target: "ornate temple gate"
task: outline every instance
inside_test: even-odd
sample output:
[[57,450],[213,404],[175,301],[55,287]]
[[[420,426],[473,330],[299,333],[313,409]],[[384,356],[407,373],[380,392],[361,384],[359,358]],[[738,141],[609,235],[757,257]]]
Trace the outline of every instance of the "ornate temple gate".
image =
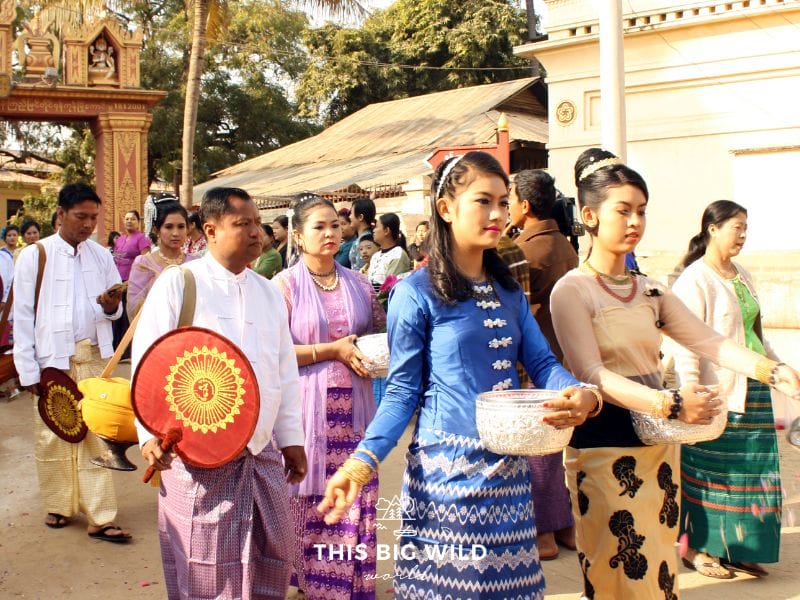
[[[38,16],[24,26],[24,31],[14,40],[12,25],[16,9],[16,0],[0,0],[0,117],[6,120],[64,122],[87,121],[96,139],[96,188],[103,202],[101,218],[98,224],[98,239],[103,239],[107,231],[121,227],[124,214],[133,209],[141,211],[148,189],[147,162],[147,135],[152,118],[149,111],[167,94],[160,91],[144,90],[140,88],[139,55],[141,47],[141,33],[128,31],[116,20],[108,18],[78,26],[65,26],[58,38],[53,32],[52,23],[42,21]],[[15,46],[23,72],[22,81],[12,83],[12,50]]]

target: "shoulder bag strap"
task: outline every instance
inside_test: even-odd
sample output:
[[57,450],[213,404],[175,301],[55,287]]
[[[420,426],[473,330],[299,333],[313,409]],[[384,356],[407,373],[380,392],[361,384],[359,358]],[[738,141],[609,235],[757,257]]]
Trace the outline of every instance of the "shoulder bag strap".
[[184,282],[184,287],[182,308],[179,316],[178,327],[184,327],[192,325],[196,306],[196,280],[191,270],[181,266]]
[[[13,285],[10,290],[0,318],[0,339],[4,336],[8,323],[11,308],[13,304]],[[4,286],[4,282],[0,276],[0,293]]]
[[[39,251],[37,278],[36,278],[34,302],[34,320],[35,320],[43,277],[44,268],[46,260],[46,252],[42,244],[37,241],[36,245]],[[9,318],[11,309],[13,305],[13,285],[9,292],[0,320],[0,338],[2,338],[8,325]],[[0,277],[0,290],[3,290],[3,281]]]
[[36,316],[45,267],[47,257],[45,248],[42,243],[36,241],[36,245],[39,252],[38,259],[38,267],[35,287],[34,304],[34,321]]
[[[184,278],[184,286],[183,301],[178,323],[178,327],[183,327],[192,324],[193,320],[196,303],[196,285],[193,273],[186,268],[180,267]],[[110,359],[103,371],[99,376],[101,378],[109,378],[118,364],[131,341],[142,312],[143,311],[139,310],[121,340],[114,354]]]

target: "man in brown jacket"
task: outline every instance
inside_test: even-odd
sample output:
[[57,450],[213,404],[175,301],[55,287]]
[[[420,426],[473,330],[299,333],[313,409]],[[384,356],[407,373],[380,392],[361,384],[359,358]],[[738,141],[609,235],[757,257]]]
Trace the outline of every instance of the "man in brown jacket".
[[[510,195],[510,210],[511,224],[524,229],[515,241],[526,257],[530,266],[530,302],[532,311],[554,354],[562,362],[563,356],[553,329],[550,308],[550,295],[555,284],[565,273],[578,266],[578,256],[567,238],[561,234],[552,214],[556,198],[554,179],[543,170],[527,170],[517,173]],[[538,531],[538,545],[541,560],[555,559],[559,552],[557,543],[575,550],[575,535],[564,471],[562,453],[547,456],[530,458],[530,464],[532,473],[534,506]]]

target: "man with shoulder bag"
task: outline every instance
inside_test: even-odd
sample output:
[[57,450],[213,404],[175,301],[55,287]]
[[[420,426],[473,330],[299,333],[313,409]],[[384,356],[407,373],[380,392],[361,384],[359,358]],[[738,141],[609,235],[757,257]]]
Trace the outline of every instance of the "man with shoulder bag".
[[[43,369],[52,368],[67,372],[74,381],[98,375],[113,352],[111,322],[121,316],[121,281],[111,255],[101,246],[89,239],[95,228],[100,211],[100,199],[92,188],[83,184],[69,184],[60,189],[57,214],[62,226],[55,234],[23,249],[17,261],[14,285],[14,360],[21,386],[38,398],[41,394],[40,382]],[[103,452],[102,444],[90,431],[81,441],[70,443],[52,431],[34,408],[35,454],[40,490],[47,514],[45,524],[52,528],[63,528],[78,512],[83,512],[88,522],[88,535],[94,539],[119,543],[131,540],[130,534],[114,524],[117,507],[111,472],[89,461]]]

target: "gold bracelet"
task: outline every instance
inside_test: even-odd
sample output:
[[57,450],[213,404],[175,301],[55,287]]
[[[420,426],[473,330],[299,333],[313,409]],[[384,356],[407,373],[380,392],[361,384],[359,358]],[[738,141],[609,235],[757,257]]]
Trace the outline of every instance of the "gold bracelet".
[[653,402],[651,406],[650,415],[657,418],[666,418],[669,414],[669,408],[672,403],[672,394],[667,390],[657,390],[657,397]]
[[343,465],[339,469],[349,480],[362,487],[366,485],[372,478],[373,470],[371,466],[364,461],[352,457],[347,459]]
[[675,402],[674,395],[671,391],[667,389],[662,391],[661,418],[667,419],[671,413],[671,410],[674,403]]
[[602,394],[597,386],[585,386],[584,388],[593,393],[597,401],[597,405],[594,410],[593,410],[587,414],[587,418],[593,418],[599,415],[603,407],[604,403],[603,399]]
[[369,458],[374,461],[374,468],[377,473],[379,468],[380,462],[378,458],[374,453],[369,450],[365,449],[358,449],[357,452],[361,452]]
[[317,358],[316,345],[314,344],[311,345],[312,355],[312,363],[316,363],[317,362]]
[[764,384],[770,385],[772,374],[778,363],[776,361],[766,358],[762,358],[757,364],[755,370],[755,379]]

